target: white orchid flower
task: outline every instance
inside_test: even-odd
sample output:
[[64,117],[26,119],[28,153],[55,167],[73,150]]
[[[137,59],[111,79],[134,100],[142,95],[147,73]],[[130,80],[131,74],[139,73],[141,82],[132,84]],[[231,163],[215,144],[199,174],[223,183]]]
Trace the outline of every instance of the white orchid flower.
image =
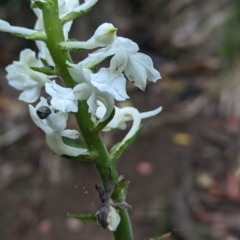
[[108,92],[112,97],[118,101],[123,101],[130,97],[126,94],[126,80],[124,76],[123,71],[126,67],[127,61],[127,55],[125,51],[121,51],[115,55],[111,60],[110,64],[111,68],[101,68],[97,73],[91,74],[91,83],[100,91],[104,92]]
[[50,82],[50,81],[49,77],[42,73],[34,71],[29,67],[43,67],[43,66],[42,62],[37,59],[34,52],[30,49],[26,49],[20,52],[20,60],[18,61],[14,61],[13,64],[7,66],[6,68],[7,74],[7,78],[9,85],[18,90],[22,91],[18,99],[29,103],[35,102],[38,99],[40,95],[41,89],[45,84],[46,82]]
[[36,125],[45,132],[46,136],[46,141],[50,149],[55,153],[60,155],[77,156],[87,152],[87,149],[78,148],[72,147],[68,145],[65,144],[62,139],[62,136],[74,139],[78,138],[79,134],[78,131],[74,130],[66,129],[68,114],[61,112],[59,112],[55,113],[53,109],[51,109],[52,113],[45,119],[40,119],[38,115],[37,114],[37,110],[42,106],[48,106],[47,100],[45,98],[41,97],[41,101],[37,104],[35,108],[31,105],[29,105],[30,116]]
[[108,92],[112,97],[118,101],[123,101],[130,97],[126,94],[126,80],[123,74],[121,73],[117,73],[113,72],[109,69],[105,68],[102,68],[96,73],[91,74],[91,81],[92,85],[96,87],[99,91],[104,92]]
[[114,99],[106,92],[101,92],[95,87],[91,84],[90,77],[92,73],[91,71],[87,69],[83,69],[82,67],[77,64],[73,64],[68,62],[66,63],[72,68],[69,68],[69,72],[72,77],[78,84],[73,88],[73,92],[75,96],[76,99],[81,101],[86,100],[89,108],[89,114],[90,112],[94,118],[96,115],[97,105],[98,107],[97,101],[101,102],[104,106],[105,106],[106,110],[101,119],[103,121],[108,118],[113,110],[114,106]]
[[102,23],[97,29],[92,37],[88,40],[84,42],[80,41],[69,41],[58,44],[63,48],[67,50],[86,49],[91,49],[99,47],[104,47],[110,45],[115,40],[117,28],[115,28],[112,24],[108,23]]
[[22,27],[15,26],[11,26],[7,21],[1,20],[0,21],[0,31],[4,32],[8,32],[14,34],[21,35],[27,37],[34,34],[38,34],[38,31],[35,30]]
[[[108,131],[112,129],[118,128],[122,130],[126,129],[126,122],[132,120],[133,122],[132,126],[130,130],[123,140],[124,141],[131,138],[138,130],[140,128],[141,120],[142,119],[154,116],[161,112],[162,108],[163,107],[160,107],[152,111],[145,112],[141,113],[135,108],[133,107],[129,107],[119,108],[115,106],[115,114],[113,118],[107,125],[104,129],[103,131]],[[98,106],[96,114],[96,116],[100,119],[104,116],[106,109],[102,104],[98,102]]]
[[149,80],[155,82],[161,78],[160,73],[153,67],[153,63],[150,57],[142,53],[137,52],[139,49],[137,44],[130,40],[126,38],[120,37],[116,37],[115,41],[109,46],[98,50],[89,55],[86,59],[79,63],[82,67],[91,68],[102,61],[106,58],[110,56],[115,55],[112,60],[109,68],[112,72],[119,73],[123,71],[128,79],[133,82],[136,86],[143,90],[144,90],[146,85],[146,81]]

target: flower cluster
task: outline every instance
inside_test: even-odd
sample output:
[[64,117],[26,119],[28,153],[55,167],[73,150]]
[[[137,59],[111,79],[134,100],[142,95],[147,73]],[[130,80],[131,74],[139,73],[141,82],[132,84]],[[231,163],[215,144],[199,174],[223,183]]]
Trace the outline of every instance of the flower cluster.
[[[140,113],[136,108],[130,107],[119,108],[115,106],[115,101],[124,101],[129,98],[126,89],[127,80],[131,81],[134,85],[144,91],[148,80],[154,82],[160,79],[160,74],[153,66],[152,60],[146,55],[139,52],[138,45],[129,39],[117,36],[117,29],[111,23],[104,23],[98,27],[92,37],[86,41],[69,41],[68,36],[72,23],[73,19],[87,12],[98,0],[86,0],[80,5],[78,0],[58,0],[59,18],[62,23],[62,28],[64,39],[62,42],[58,43],[59,51],[63,52],[67,51],[89,49],[97,49],[87,56],[88,57],[76,64],[70,61],[65,62],[69,73],[75,84],[72,88],[63,87],[60,83],[62,76],[57,71],[47,72],[42,69],[49,68],[55,68],[56,63],[53,59],[47,46],[46,27],[43,20],[43,9],[48,7],[52,4],[50,0],[32,0],[32,7],[37,17],[37,19],[34,29],[27,29],[23,27],[13,26],[4,20],[0,20],[0,31],[8,32],[24,38],[31,39],[35,41],[39,51],[37,55],[31,49],[26,49],[21,52],[19,61],[15,61],[10,65],[6,67],[8,84],[21,92],[19,99],[28,103],[34,103],[39,100],[35,107],[30,104],[29,107],[30,115],[35,124],[45,133],[47,144],[54,153],[61,155],[73,156],[75,157],[87,153],[87,149],[68,145],[64,139],[77,139],[80,133],[76,130],[66,129],[68,117],[70,113],[78,113],[78,101],[86,101],[91,118],[95,125],[107,121],[102,130],[107,131],[114,128],[125,129],[127,121],[132,120],[133,122],[132,127],[123,140],[123,143],[134,136],[140,127],[141,119],[153,116],[161,111],[161,107],[149,112],[144,113]],[[108,58],[110,59],[110,63],[109,67],[101,67],[99,64]],[[42,87],[49,96],[47,99],[40,97],[42,92]],[[116,229],[116,227],[112,228],[109,225],[109,229]]]

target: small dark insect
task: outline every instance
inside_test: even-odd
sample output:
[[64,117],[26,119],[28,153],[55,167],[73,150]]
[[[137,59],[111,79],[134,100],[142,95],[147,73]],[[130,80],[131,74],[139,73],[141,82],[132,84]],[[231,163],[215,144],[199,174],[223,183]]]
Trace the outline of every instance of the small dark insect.
[[37,114],[40,119],[46,119],[52,112],[50,108],[46,106],[42,106],[40,107],[36,110],[36,112]]
[[116,185],[116,184],[114,181],[112,184],[111,179],[111,171],[109,167],[109,174],[108,181],[105,188],[105,192],[104,189],[100,186],[96,185],[95,187],[99,194],[100,199],[103,204],[102,205],[102,206],[97,214],[97,217],[98,221],[105,230],[107,228],[109,224],[108,220],[110,212],[110,208],[113,207],[119,208],[126,209],[132,214],[132,206],[125,202],[116,202],[111,199],[111,196],[113,192]]

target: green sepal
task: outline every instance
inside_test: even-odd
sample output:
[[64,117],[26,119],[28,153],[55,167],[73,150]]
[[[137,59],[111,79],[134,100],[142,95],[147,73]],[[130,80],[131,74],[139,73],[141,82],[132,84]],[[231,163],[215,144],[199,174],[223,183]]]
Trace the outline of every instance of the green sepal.
[[135,140],[138,136],[140,134],[141,128],[142,127],[140,127],[133,136],[125,141],[123,141],[114,145],[110,151],[110,159],[113,161],[117,161],[120,157],[127,149]]
[[103,121],[99,121],[94,128],[94,131],[99,132],[106,127],[109,122],[114,118],[115,112],[115,108],[113,108],[113,110],[107,119]]
[[51,75],[49,76],[53,75],[57,75],[57,71],[56,70],[51,68],[52,67],[40,67],[42,68],[36,67],[30,67],[31,69],[37,72],[44,73],[42,74]]
[[86,144],[83,140],[79,139],[74,139],[66,137],[63,136],[62,138],[64,143],[72,147],[81,148],[87,148]]
[[28,35],[21,34],[15,33],[11,33],[13,36],[21,38],[24,38],[28,40],[36,40],[45,41],[46,39],[46,38],[45,34],[41,31],[36,31],[35,33]]
[[90,8],[85,11],[76,12],[72,12],[68,14],[61,19],[63,25],[68,22],[71,21],[72,21],[77,18],[86,14],[92,9]]
[[122,176],[119,177],[119,181],[116,185],[113,192],[112,196],[114,197],[115,195],[117,196],[121,191],[124,199],[124,200],[126,199],[128,187],[129,187],[130,181],[128,181]]
[[41,61],[46,68],[48,66],[48,62],[43,58],[40,58]]
[[41,9],[41,10],[47,7],[49,7],[53,6],[53,2],[48,0],[44,2],[40,1],[35,1],[30,5],[32,9],[37,8]]
[[91,213],[85,214],[81,214],[67,213],[67,216],[83,221],[93,222],[97,222],[97,218],[95,214],[89,214]]

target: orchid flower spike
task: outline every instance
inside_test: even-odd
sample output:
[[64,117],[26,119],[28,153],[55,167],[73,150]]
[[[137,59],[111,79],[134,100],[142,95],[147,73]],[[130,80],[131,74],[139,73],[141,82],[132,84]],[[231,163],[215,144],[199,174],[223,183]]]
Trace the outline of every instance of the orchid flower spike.
[[43,106],[48,106],[47,100],[45,98],[41,97],[41,101],[37,104],[35,108],[31,105],[29,105],[29,107],[30,115],[34,123],[41,129],[45,132],[46,136],[46,141],[50,149],[55,153],[60,155],[77,156],[87,152],[87,149],[72,147],[68,145],[63,142],[62,137],[66,137],[74,139],[78,138],[79,134],[78,131],[74,130],[66,129],[68,114],[61,112],[55,112],[55,111],[51,106],[50,111],[46,116],[48,117],[42,117],[37,114],[38,109]]
[[36,53],[29,49],[26,49],[20,52],[20,61],[14,61],[13,64],[6,66],[7,75],[6,77],[8,81],[9,85],[18,90],[22,91],[18,99],[26,102],[29,103],[35,102],[39,97],[41,92],[41,88],[46,84],[44,83],[51,82],[48,76],[42,73],[34,71],[29,67],[43,67],[42,62],[36,58]]
[[99,47],[105,47],[111,44],[115,40],[117,28],[115,28],[112,24],[108,23],[104,23],[98,27],[94,34],[90,39],[85,42],[75,41],[70,41],[64,42],[59,44],[61,48],[62,48],[69,51],[79,49],[91,49]]

